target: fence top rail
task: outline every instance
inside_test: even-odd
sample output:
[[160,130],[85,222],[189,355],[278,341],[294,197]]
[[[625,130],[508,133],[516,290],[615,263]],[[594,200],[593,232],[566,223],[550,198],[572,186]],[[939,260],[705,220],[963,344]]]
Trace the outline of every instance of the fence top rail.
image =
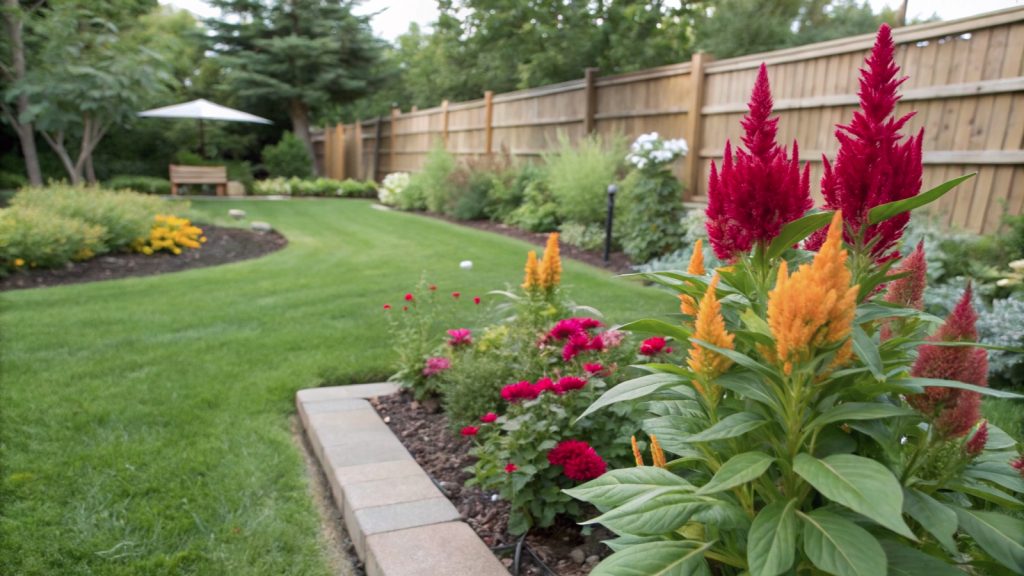
[[404,112],[399,109],[399,119],[413,118],[443,113],[443,108],[439,105],[434,107]]
[[[767,65],[806,60],[821,57],[860,51],[872,48],[876,34],[871,33],[803,46],[713,61],[706,66],[705,71],[709,74],[756,68],[763,62]],[[897,45],[964,33],[1017,22],[1024,21],[1024,7],[1012,7],[1005,9],[955,20],[935,22],[897,28],[893,30],[894,41]]]
[[456,111],[478,108],[485,106],[485,100],[483,97],[478,99],[455,103],[450,103],[448,109],[450,113]]
[[564,82],[499,94],[495,94],[493,98],[493,104],[501,103],[556,94],[566,92],[581,90],[585,88],[585,81],[582,79],[575,79]]
[[691,62],[682,62],[680,63],[670,64],[616,75],[604,76],[599,76],[595,81],[595,85],[598,87],[610,86],[618,84],[628,83],[686,74],[690,73],[692,66]]

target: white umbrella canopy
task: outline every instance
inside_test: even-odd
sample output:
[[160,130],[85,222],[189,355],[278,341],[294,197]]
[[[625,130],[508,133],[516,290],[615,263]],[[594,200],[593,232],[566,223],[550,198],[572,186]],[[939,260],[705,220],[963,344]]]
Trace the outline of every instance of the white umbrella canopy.
[[139,117],[185,119],[199,119],[200,155],[205,157],[203,120],[209,120],[256,123],[261,124],[273,124],[270,120],[251,114],[214,103],[204,99],[199,99],[189,102],[146,110],[138,113]]

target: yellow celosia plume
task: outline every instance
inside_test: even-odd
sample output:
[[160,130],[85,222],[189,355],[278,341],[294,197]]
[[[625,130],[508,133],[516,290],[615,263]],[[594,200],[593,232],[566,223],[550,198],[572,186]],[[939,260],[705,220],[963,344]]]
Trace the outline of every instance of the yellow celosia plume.
[[[697,275],[702,275],[706,274],[704,263],[702,245],[702,239],[698,239],[694,245],[690,261],[687,269],[687,273]],[[685,294],[679,294],[680,304],[680,309],[682,313],[690,316],[695,316],[697,311],[697,304],[693,297]]]
[[540,285],[544,288],[550,290],[558,286],[561,278],[562,268],[559,245],[559,233],[554,232],[549,235],[545,248],[544,255],[539,267]]
[[643,460],[642,453],[640,452],[636,438],[635,434],[634,436],[631,436],[631,442],[632,450],[637,467],[641,467],[645,465]]
[[[650,435],[651,446],[652,466],[666,468],[667,462],[664,453],[657,440],[656,435]],[[637,467],[645,466],[642,454],[639,449],[636,437],[632,435],[631,440],[632,450]]]
[[536,253],[535,251],[529,251],[525,268],[524,281],[522,285],[523,288],[529,290],[539,287],[540,283],[539,265]]
[[846,340],[833,360],[832,367],[846,363],[852,353],[852,343],[847,339],[851,331],[855,312],[858,287],[850,285],[852,276],[846,265],[847,253],[842,247],[842,214],[836,211],[828,231],[827,238],[811,264],[804,264],[789,277],[785,261],[781,265],[775,287],[769,293],[767,319],[775,344],[775,356],[787,374],[791,373],[794,365],[809,360],[817,350]]
[[[721,310],[721,305],[717,298],[716,290],[720,277],[715,274],[704,295],[696,312],[695,326],[693,337],[721,348],[734,349],[734,335],[727,332]],[[706,382],[724,373],[732,365],[732,361],[719,354],[694,343],[689,351],[688,366]],[[707,398],[707,393],[702,384],[695,380],[694,385],[698,392]]]

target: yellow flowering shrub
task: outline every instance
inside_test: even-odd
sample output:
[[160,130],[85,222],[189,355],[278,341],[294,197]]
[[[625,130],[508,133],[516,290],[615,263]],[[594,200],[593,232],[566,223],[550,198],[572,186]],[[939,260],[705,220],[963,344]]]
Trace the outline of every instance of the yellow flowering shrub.
[[181,254],[183,248],[198,249],[207,240],[201,228],[193,225],[189,219],[168,215],[161,214],[155,216],[148,238],[138,238],[133,246],[138,252],[149,255],[164,250],[177,255]]

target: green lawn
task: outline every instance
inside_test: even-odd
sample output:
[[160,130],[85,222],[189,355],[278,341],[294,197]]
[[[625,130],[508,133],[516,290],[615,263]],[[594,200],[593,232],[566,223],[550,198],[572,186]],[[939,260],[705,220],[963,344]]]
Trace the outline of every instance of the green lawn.
[[[323,383],[378,381],[389,375],[390,346],[381,317],[383,302],[396,303],[425,273],[443,289],[475,295],[519,282],[527,244],[407,214],[372,210],[368,201],[196,202],[196,209],[219,218],[230,208],[244,208],[252,218],[269,221],[289,236],[288,248],[263,259],[169,275],[0,294],[2,381],[0,392],[0,574],[269,574],[328,574],[318,520],[307,490],[307,478],[289,429],[295,390]],[[565,283],[576,300],[604,310],[613,322],[674,310],[674,299],[586,266],[566,262]],[[463,258],[475,261],[472,272],[458,269]]]

